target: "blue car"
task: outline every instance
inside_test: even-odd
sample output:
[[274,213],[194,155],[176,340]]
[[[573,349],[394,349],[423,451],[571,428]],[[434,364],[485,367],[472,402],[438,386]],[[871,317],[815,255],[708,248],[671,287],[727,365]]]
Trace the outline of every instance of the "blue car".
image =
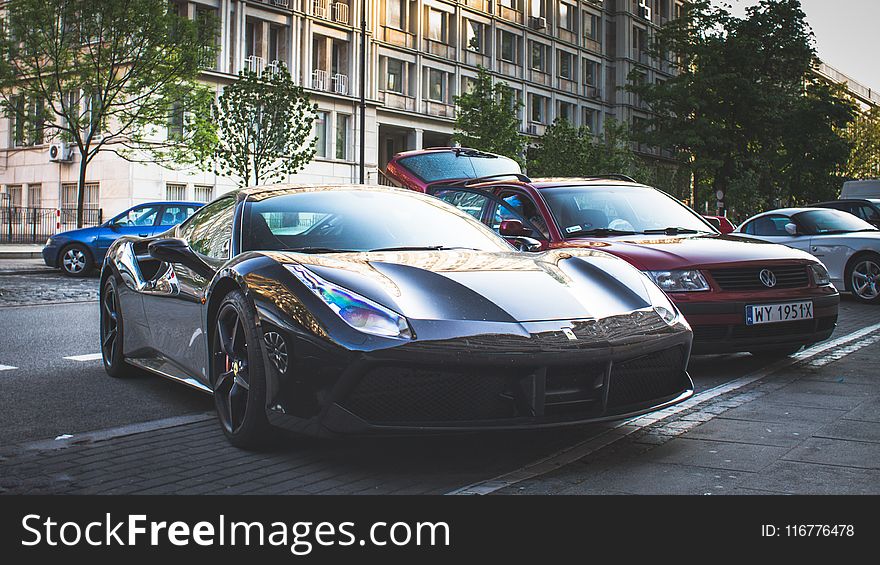
[[50,237],[42,251],[45,264],[51,267],[60,267],[65,275],[77,277],[86,276],[94,267],[102,262],[109,246],[119,237],[130,235],[147,237],[163,232],[184,221],[204,204],[196,202],[153,202],[134,206],[99,226],[87,227],[60,233]]

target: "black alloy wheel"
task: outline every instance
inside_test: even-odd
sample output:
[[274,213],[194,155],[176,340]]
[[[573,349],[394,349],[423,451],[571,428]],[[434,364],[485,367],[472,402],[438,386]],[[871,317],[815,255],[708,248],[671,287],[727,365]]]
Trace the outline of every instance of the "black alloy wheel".
[[100,303],[100,329],[101,351],[105,371],[112,377],[121,377],[129,375],[134,371],[123,372],[124,364],[123,349],[123,322],[115,280],[111,277],[105,283],[102,291]]
[[241,291],[234,291],[225,297],[219,308],[212,338],[212,356],[211,379],[215,403],[220,423],[225,434],[233,445],[243,448],[264,447],[271,439],[271,432],[265,412],[265,376],[259,339],[257,339],[255,318],[250,307]]

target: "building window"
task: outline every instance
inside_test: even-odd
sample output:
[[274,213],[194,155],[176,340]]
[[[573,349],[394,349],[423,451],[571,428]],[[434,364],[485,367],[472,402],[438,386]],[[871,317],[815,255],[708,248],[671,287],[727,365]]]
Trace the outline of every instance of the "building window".
[[41,184],[29,184],[27,188],[27,206],[30,208],[37,208],[41,207],[42,198],[41,193]]
[[517,38],[513,33],[502,30],[500,33],[500,57],[502,61],[516,64],[518,59],[517,56]]
[[13,207],[21,207],[22,203],[22,185],[7,185],[6,189],[6,193],[8,201],[7,205]]
[[392,27],[400,30],[404,29],[405,0],[386,0],[385,26]]
[[208,202],[213,199],[214,187],[210,185],[200,185],[196,184],[198,185],[194,185],[194,199],[199,202]]
[[559,102],[559,106],[557,118],[561,121],[565,121],[572,125],[575,125],[576,118],[575,115],[575,105],[570,103],[564,102]]
[[387,67],[385,90],[402,94],[404,93],[404,62],[396,59],[389,58],[386,63]]
[[[77,182],[62,183],[62,210],[76,210],[77,206]],[[99,205],[99,183],[86,183],[84,186],[84,210],[97,210]],[[85,216],[88,221],[92,216]]]
[[544,17],[546,13],[545,10],[544,0],[531,0],[530,14],[533,18]]
[[589,40],[595,41],[599,41],[600,33],[600,20],[597,15],[589,13],[585,13],[583,18],[584,24],[584,37]]
[[559,21],[558,23],[560,28],[573,32],[575,31],[576,23],[576,8],[572,5],[561,2],[559,4]]
[[588,128],[592,132],[596,132],[596,111],[590,108],[583,108],[582,121],[582,126]]
[[597,63],[594,61],[585,58],[584,63],[584,84],[592,86],[596,86],[597,67]]
[[530,122],[542,124],[546,122],[546,108],[547,98],[543,96],[535,94],[531,94],[530,117]]
[[325,158],[328,157],[328,153],[327,142],[328,112],[324,111],[319,111],[315,122],[316,152],[316,156]]
[[434,101],[445,103],[447,99],[446,94],[446,85],[447,77],[445,72],[435,69],[429,69],[428,76],[428,99]]
[[181,140],[184,135],[184,128],[185,118],[183,105],[179,102],[172,103],[171,111],[168,122],[168,140]]
[[547,47],[542,43],[535,41],[531,41],[530,58],[530,63],[531,69],[543,72],[546,70],[546,51]]
[[21,96],[14,96],[9,101],[11,108],[10,126],[11,136],[10,142],[13,147],[20,147],[38,145],[44,143],[44,110],[42,101],[36,99],[28,100]]
[[462,91],[465,93],[469,93],[473,92],[476,86],[477,82],[475,78],[467,76],[462,76]]
[[269,30],[268,60],[284,62],[288,61],[288,46],[289,26],[270,25]]
[[343,114],[337,114],[336,119],[336,146],[335,150],[337,159],[344,160],[348,158],[348,135],[350,124],[350,116]]
[[165,199],[171,201],[181,201],[185,200],[186,196],[186,184],[180,183],[166,183]]
[[431,40],[440,42],[447,43],[447,26],[448,14],[445,12],[429,8],[428,11],[427,23],[428,27],[427,34],[427,38]]
[[465,20],[465,48],[478,53],[485,53],[485,41],[484,24],[470,20]]
[[559,64],[558,75],[562,78],[569,80],[574,80],[574,74],[575,58],[573,54],[565,51],[558,51],[559,59]]
[[647,51],[647,31],[638,27],[633,27],[633,44],[632,46],[637,55],[638,54]]

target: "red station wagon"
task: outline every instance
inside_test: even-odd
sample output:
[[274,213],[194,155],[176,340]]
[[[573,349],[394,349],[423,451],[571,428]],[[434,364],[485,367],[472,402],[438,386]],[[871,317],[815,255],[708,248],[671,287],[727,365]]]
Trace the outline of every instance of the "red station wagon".
[[[398,154],[385,171],[391,180],[409,188],[433,194],[481,220],[516,245],[531,250],[571,247],[597,248],[623,258],[649,275],[672,299],[694,330],[694,353],[751,352],[758,355],[783,356],[830,337],[836,325],[840,300],[824,266],[809,254],[791,248],[721,234],[700,215],[667,194],[617,174],[606,177],[531,180],[523,176],[515,162],[505,158],[461,149],[436,149]],[[445,179],[440,165],[450,162],[454,164]],[[491,169],[490,178],[473,178],[485,169]]]

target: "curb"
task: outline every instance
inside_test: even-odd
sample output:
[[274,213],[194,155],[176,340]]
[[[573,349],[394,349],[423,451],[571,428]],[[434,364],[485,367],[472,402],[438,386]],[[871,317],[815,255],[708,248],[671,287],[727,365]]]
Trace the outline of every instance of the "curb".
[[42,254],[41,251],[4,251],[0,250],[0,259],[33,259],[42,258]]

